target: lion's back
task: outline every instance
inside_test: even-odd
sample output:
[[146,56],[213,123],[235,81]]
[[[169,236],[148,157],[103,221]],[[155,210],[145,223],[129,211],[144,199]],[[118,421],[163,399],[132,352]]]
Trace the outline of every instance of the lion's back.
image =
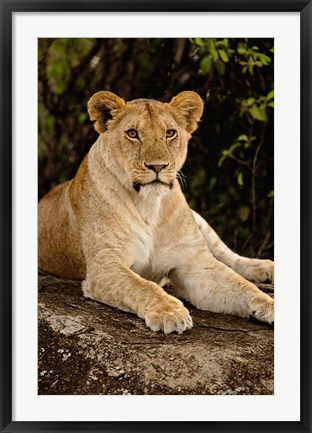
[[39,202],[38,213],[38,261],[39,269],[61,277],[76,279],[81,279],[85,277],[85,263],[78,235],[78,230],[74,227],[75,223],[72,213],[68,192],[69,182],[65,182],[55,187]]

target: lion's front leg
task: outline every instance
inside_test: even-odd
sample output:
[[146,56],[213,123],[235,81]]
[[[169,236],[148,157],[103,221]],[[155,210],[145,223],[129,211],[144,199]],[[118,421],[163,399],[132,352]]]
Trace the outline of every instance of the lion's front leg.
[[211,311],[236,315],[243,317],[248,317],[252,316],[259,320],[272,324],[274,321],[274,300],[268,295],[259,290],[256,286],[239,275],[222,263],[217,260],[207,251],[203,251],[200,255],[196,254],[170,272],[169,276],[175,287],[177,295],[187,300],[200,309]]
[[192,328],[192,320],[188,311],[180,300],[168,294],[158,285],[150,281],[145,280],[117,261],[113,262],[107,263],[94,263],[87,268],[87,274],[86,279],[83,283],[83,292],[85,296],[97,301],[116,307],[124,311],[135,313],[141,318],[145,319],[147,326],[154,331],[162,331],[166,333],[176,332],[181,333],[188,329]]

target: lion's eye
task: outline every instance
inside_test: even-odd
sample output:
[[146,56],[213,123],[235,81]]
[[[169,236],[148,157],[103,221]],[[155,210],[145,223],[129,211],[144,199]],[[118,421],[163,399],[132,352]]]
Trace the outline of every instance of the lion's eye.
[[130,130],[126,131],[126,135],[127,134],[129,138],[133,139],[138,138],[138,132],[134,129],[128,129]]
[[166,132],[166,137],[168,138],[172,138],[176,136],[176,130],[172,129],[168,130]]

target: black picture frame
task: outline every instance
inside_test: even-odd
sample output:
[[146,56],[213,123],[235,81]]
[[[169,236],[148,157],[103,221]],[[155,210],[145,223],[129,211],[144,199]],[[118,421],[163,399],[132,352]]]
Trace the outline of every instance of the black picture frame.
[[[312,7],[311,0],[217,0],[213,1],[205,0],[150,0],[97,0],[87,1],[83,0],[69,1],[19,0],[0,0],[1,12],[1,75],[0,102],[1,106],[0,129],[1,136],[0,149],[0,173],[1,177],[0,190],[0,241],[1,245],[0,270],[0,297],[1,319],[0,347],[1,359],[0,414],[1,432],[133,432],[193,432],[216,431],[229,432],[236,431],[261,432],[292,431],[311,432],[311,321],[310,317],[311,303],[310,287],[311,283],[311,146],[311,113],[312,43],[311,25],[312,21]],[[12,198],[12,16],[14,12],[95,12],[97,11],[132,12],[199,12],[203,11],[226,12],[300,12],[301,54],[301,190],[301,296],[301,420],[296,422],[126,422],[12,422]]]

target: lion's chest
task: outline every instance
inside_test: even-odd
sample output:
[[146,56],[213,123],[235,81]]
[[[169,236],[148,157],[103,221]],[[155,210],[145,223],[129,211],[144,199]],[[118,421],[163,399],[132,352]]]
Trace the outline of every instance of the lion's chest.
[[130,244],[131,265],[131,269],[135,272],[142,276],[150,272],[152,267],[154,248],[153,235],[152,231],[145,228],[139,227],[135,227],[133,231],[133,238]]
[[131,239],[129,251],[132,270],[143,277],[152,280],[162,279],[163,270],[157,254],[158,249],[157,244],[157,224],[159,221],[159,214],[160,200],[156,200],[153,207],[150,202],[145,206],[138,206],[138,209],[140,217],[136,222],[131,222]]

